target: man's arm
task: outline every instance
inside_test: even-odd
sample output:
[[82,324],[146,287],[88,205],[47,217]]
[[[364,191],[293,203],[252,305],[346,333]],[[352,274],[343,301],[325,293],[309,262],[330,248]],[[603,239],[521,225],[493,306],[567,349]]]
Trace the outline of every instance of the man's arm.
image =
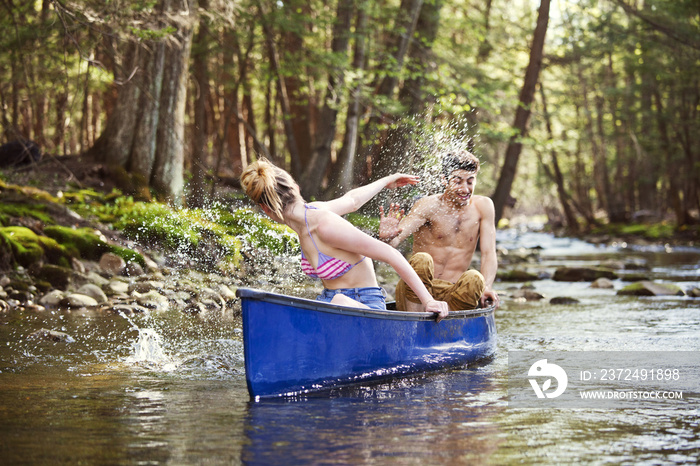
[[498,308],[499,302],[498,294],[493,290],[493,284],[496,277],[498,265],[497,261],[496,242],[495,211],[493,203],[491,199],[486,197],[481,197],[479,209],[481,214],[480,235],[481,266],[480,271],[485,280],[485,289],[480,300],[483,307],[488,304],[485,302],[491,300]]
[[413,185],[417,184],[419,180],[417,176],[398,173],[387,176],[368,184],[354,189],[339,198],[329,201],[321,203],[312,202],[312,205],[318,205],[341,216],[357,210],[380,192],[383,188],[388,188],[392,189],[408,185]]

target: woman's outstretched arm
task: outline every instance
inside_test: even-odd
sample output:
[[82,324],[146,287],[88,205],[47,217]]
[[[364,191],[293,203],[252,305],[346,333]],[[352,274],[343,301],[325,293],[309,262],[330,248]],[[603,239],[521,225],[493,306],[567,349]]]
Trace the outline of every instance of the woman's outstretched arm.
[[314,202],[311,204],[329,210],[339,215],[344,215],[357,210],[380,192],[384,188],[392,189],[408,185],[416,185],[420,179],[417,176],[398,173],[382,178],[366,185],[356,188],[348,192],[344,195],[334,200],[323,202]]

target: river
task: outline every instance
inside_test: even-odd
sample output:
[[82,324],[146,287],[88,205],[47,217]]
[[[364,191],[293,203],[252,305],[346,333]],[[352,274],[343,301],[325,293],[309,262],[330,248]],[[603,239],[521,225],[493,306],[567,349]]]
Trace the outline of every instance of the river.
[[[564,283],[545,278],[532,283],[547,298],[535,302],[504,298],[504,305],[497,313],[498,351],[491,360],[477,366],[291,399],[255,402],[249,399],[245,383],[240,322],[228,316],[206,318],[171,312],[126,317],[85,312],[9,312],[0,316],[0,457],[3,464],[520,464],[695,464],[700,456],[700,388],[680,399],[659,403],[627,403],[624,408],[548,409],[510,406],[508,395],[509,351],[700,352],[700,299],[684,297],[643,298],[618,296],[615,290],[590,288],[590,283]],[[700,250],[694,248],[598,246],[575,240],[513,230],[499,233],[498,245],[509,249],[541,247],[537,271],[553,270],[560,265],[593,265],[613,259],[644,261],[653,268],[646,273],[655,280],[673,282],[685,289],[700,285]],[[74,337],[72,342],[34,341],[27,336],[41,328],[57,329]],[[552,305],[548,299],[559,295],[578,299],[577,305]],[[509,287],[521,284],[498,283],[496,288],[507,296]],[[617,290],[626,283],[624,278],[614,281]]]

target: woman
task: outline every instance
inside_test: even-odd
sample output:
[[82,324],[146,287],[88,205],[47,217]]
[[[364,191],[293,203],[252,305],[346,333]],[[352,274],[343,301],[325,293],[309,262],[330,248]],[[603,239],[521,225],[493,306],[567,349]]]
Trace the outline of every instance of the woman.
[[392,188],[418,183],[418,178],[412,175],[396,174],[388,176],[362,187],[352,190],[340,198],[326,202],[305,203],[300,193],[299,187],[289,174],[263,158],[245,168],[241,176],[241,183],[247,194],[271,219],[287,225],[298,234],[302,252],[302,269],[308,276],[322,279],[324,290],[318,300],[346,306],[379,309],[385,309],[384,291],[378,286],[371,258],[382,261],[391,265],[416,294],[427,312],[436,312],[438,321],[448,315],[447,303],[434,300],[418,276],[401,253],[392,247],[362,232],[340,216],[355,211],[385,187]]

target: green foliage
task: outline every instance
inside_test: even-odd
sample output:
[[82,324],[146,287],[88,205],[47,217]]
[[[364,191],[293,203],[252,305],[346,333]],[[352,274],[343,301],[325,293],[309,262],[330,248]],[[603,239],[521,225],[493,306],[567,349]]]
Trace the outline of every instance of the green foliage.
[[230,229],[231,234],[235,235],[251,247],[256,248],[265,248],[276,254],[290,254],[299,250],[298,236],[289,227],[277,223],[249,209],[243,208],[230,212],[221,210],[217,211],[219,223]]
[[616,236],[630,236],[646,238],[652,240],[667,239],[673,237],[676,231],[675,226],[666,222],[660,222],[662,223],[644,224],[631,223],[627,224],[609,224],[598,227],[591,231],[595,234],[608,234]]
[[157,41],[162,39],[173,34],[177,30],[172,26],[167,26],[161,29],[142,29],[134,27],[131,27],[130,30],[134,36],[146,41]]
[[291,229],[265,218],[249,209],[239,209],[232,212],[222,208],[198,209],[179,209],[155,202],[138,202],[129,197],[120,197],[110,204],[93,203],[84,207],[86,213],[94,215],[103,222],[111,224],[134,240],[152,245],[158,244],[169,250],[193,254],[204,243],[220,252],[229,263],[238,264],[241,259],[241,249],[246,248],[265,248],[276,254],[290,254],[298,249],[298,239]]
[[93,213],[103,222],[112,224],[114,228],[122,231],[129,237],[135,240],[153,244],[159,243],[168,248],[175,250],[182,248],[193,251],[198,245],[201,235],[197,230],[192,228],[186,212],[177,212],[168,205],[156,202],[144,202],[134,201],[133,197],[120,197],[112,204],[95,204],[84,207],[87,211]]
[[379,217],[375,216],[371,216],[355,213],[351,213],[344,216],[350,223],[364,231],[378,232],[379,228]]

